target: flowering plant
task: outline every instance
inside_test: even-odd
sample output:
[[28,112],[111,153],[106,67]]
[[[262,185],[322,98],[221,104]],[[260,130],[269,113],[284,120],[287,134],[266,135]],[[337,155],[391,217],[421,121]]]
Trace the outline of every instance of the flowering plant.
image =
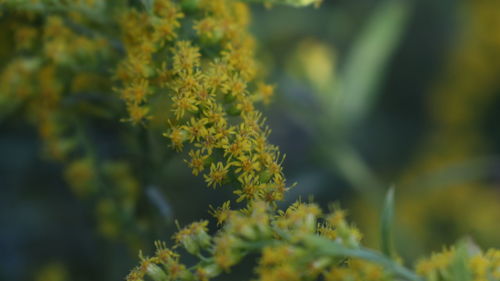
[[[45,144],[46,154],[65,166],[65,177],[77,196],[94,200],[101,232],[111,239],[119,237],[135,247],[140,243],[141,233],[147,231],[147,225],[136,224],[141,180],[135,171],[136,163],[120,159],[101,159],[87,131],[88,121],[121,120],[127,134],[137,130],[164,137],[164,143],[183,156],[193,175],[202,177],[208,187],[216,189],[224,186],[232,189],[234,199],[210,210],[217,222],[217,230],[209,231],[207,220],[198,221],[182,228],[173,236],[174,244],[169,248],[165,242],[154,242],[156,250],[151,257],[140,254],[140,264],[129,273],[126,280],[208,280],[225,274],[252,255],[257,260],[254,269],[256,280],[270,281],[289,280],[352,280],[467,281],[500,280],[500,250],[483,251],[468,240],[419,261],[414,271],[406,267],[392,245],[393,190],[388,191],[382,222],[382,252],[363,247],[361,231],[346,221],[346,212],[334,205],[325,213],[313,202],[296,202],[285,208],[277,207],[291,187],[286,181],[282,166],[285,157],[267,140],[271,131],[257,104],[269,104],[276,87],[266,81],[262,64],[255,60],[256,40],[248,31],[250,12],[247,2],[234,0],[52,1],[1,0],[0,7],[6,25],[1,27],[15,40],[2,47],[10,57],[3,66],[0,78],[0,104],[3,113],[21,108],[36,127]],[[303,0],[257,0],[269,6],[283,4],[299,7],[319,2]],[[193,257],[190,263],[185,262],[182,252]]]

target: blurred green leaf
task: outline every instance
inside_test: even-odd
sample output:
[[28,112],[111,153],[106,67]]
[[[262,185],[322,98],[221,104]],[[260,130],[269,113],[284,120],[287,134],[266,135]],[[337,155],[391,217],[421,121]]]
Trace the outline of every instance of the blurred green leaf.
[[152,8],[154,4],[154,0],[141,0],[141,2],[145,9],[148,13],[152,13]]
[[391,187],[387,192],[381,217],[381,248],[383,253],[388,256],[394,258],[396,257],[393,241],[393,232],[394,210],[394,187]]
[[455,255],[450,266],[451,275],[454,281],[472,281],[473,279],[468,264],[469,255],[467,249],[466,241],[462,241],[458,244]]
[[360,192],[367,200],[367,202],[372,202],[378,205],[383,199],[383,190],[382,192],[383,185],[376,175],[367,164],[356,149],[351,145],[347,143],[336,142],[335,144],[324,147],[324,154],[333,165],[351,185],[356,190]]
[[386,69],[392,54],[399,42],[409,17],[410,5],[410,1],[394,0],[383,1],[373,13],[372,17],[367,21],[365,28],[351,50],[344,67],[341,71],[339,77],[337,90],[340,94],[337,104],[343,122],[347,128],[363,119],[369,111],[373,105],[375,100],[377,91]]
[[373,262],[382,266],[387,270],[404,280],[415,281],[422,281],[422,278],[403,266],[382,254],[372,250],[364,248],[349,248],[336,241],[334,241],[318,236],[314,235],[306,238],[306,243],[311,246],[314,246],[318,251],[325,255],[333,257],[344,257],[357,258]]

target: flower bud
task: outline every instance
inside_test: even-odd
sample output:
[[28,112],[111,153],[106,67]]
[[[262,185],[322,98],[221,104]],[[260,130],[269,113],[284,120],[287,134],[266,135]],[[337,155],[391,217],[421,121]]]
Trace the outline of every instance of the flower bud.
[[206,227],[208,223],[207,221],[200,222],[194,223],[178,232],[175,236],[175,240],[179,243],[190,253],[195,255],[199,253],[201,249],[204,249],[210,246],[211,238],[206,231]]
[[153,279],[155,281],[162,281],[169,280],[165,272],[158,266],[156,264],[150,263],[147,268],[147,275]]

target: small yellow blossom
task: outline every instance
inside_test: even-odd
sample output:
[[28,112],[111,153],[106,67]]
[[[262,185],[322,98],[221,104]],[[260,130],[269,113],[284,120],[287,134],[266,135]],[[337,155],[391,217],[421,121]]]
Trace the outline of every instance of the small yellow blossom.
[[242,155],[236,158],[237,160],[231,162],[230,165],[236,167],[235,172],[239,174],[238,178],[241,178],[247,175],[251,175],[252,176],[257,172],[260,170],[260,163],[258,160],[258,156],[256,155],[250,156]]
[[193,175],[197,176],[198,174],[204,170],[206,163],[207,160],[209,156],[205,154],[202,155],[202,151],[198,150],[194,151],[195,150],[191,150],[188,155],[192,158],[188,161],[185,161],[189,164],[188,165],[192,170]]
[[254,175],[250,174],[246,174],[239,177],[238,180],[241,184],[241,188],[233,192],[238,196],[237,202],[240,202],[244,200],[252,200],[256,199],[260,197],[262,193],[262,185]]
[[217,164],[211,163],[210,170],[211,171],[207,174],[209,175],[204,175],[205,180],[210,188],[212,185],[215,189],[218,185],[222,185],[224,180],[227,178],[228,172],[228,167],[226,166],[221,162],[217,162]]
[[229,218],[232,211],[230,209],[230,201],[226,201],[221,206],[217,208],[213,208],[211,205],[210,210],[211,208],[210,214],[216,218],[217,220],[217,224],[220,225],[226,221]]
[[180,73],[185,72],[189,73],[193,71],[193,68],[200,66],[200,55],[198,47],[193,47],[190,42],[186,41],[177,41],[175,48],[172,48],[173,55],[173,67],[174,73]]
[[198,108],[197,106],[198,102],[197,101],[193,96],[187,95],[184,95],[180,96],[174,96],[172,99],[173,103],[172,110],[175,114],[176,118],[179,119],[183,118],[187,111],[188,112],[196,112]]
[[183,148],[184,143],[188,138],[188,134],[186,131],[179,127],[172,127],[170,132],[163,135],[171,139],[172,145],[173,148],[179,151]]
[[274,93],[275,86],[266,84],[261,82],[262,83],[258,83],[257,87],[257,92],[258,94],[266,105],[269,104]]

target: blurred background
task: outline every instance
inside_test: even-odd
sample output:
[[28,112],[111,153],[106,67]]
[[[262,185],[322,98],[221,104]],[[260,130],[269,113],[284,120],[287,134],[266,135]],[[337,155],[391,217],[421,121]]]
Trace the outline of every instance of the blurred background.
[[[373,0],[327,0],[318,8],[297,9],[278,6],[269,10],[254,4],[252,30],[259,42],[258,56],[268,72],[269,81],[278,85],[274,103],[262,109],[272,130],[271,143],[278,145],[286,156],[284,170],[289,182],[297,182],[282,205],[286,206],[295,200],[312,198],[324,208],[336,201],[348,210],[349,218],[363,231],[365,244],[377,248],[379,244],[379,217],[384,195],[389,187],[394,186],[396,191],[396,245],[399,253],[411,266],[416,258],[468,236],[481,248],[500,247],[500,73],[500,2],[496,0],[430,0],[408,1]],[[0,124],[0,280],[121,280],[136,263],[138,249],[150,250],[153,240],[168,240],[176,229],[175,220],[181,225],[208,217],[207,208],[235,198],[230,189],[209,190],[201,177],[193,177],[190,170],[182,160],[184,156],[165,151],[155,180],[138,189],[137,222],[130,223],[139,238],[120,240],[110,222],[111,218],[95,220],[106,216],[107,205],[78,199],[78,192],[68,186],[63,165],[45,158],[38,134],[27,121],[13,114],[2,114]],[[117,127],[130,125],[116,120],[101,124],[90,124],[91,136],[100,153],[126,158],[135,155],[115,143]],[[126,167],[111,165],[108,170],[122,178],[131,172]]]

